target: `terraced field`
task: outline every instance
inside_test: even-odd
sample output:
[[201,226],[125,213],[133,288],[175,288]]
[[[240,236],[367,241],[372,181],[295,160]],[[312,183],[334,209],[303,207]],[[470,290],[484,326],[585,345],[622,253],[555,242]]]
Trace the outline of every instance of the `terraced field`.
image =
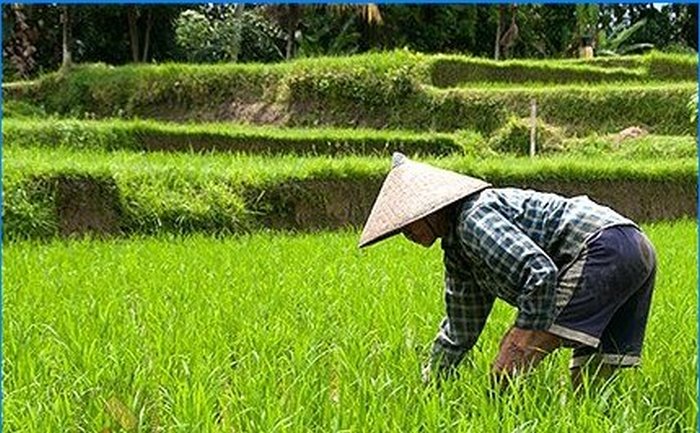
[[[697,59],[656,53],[615,59],[495,62],[461,56],[430,56],[401,51],[344,58],[311,59],[276,65],[168,65],[128,66],[82,65],[67,73],[48,74],[33,82],[3,84],[4,362],[5,414],[10,431],[171,431],[300,431],[305,430],[406,431],[455,429],[467,431],[694,431],[697,410],[695,385],[696,312],[695,233],[697,174],[695,107]],[[639,374],[625,375],[599,395],[576,398],[567,387],[551,386],[565,375],[562,354],[533,378],[538,393],[519,392],[493,400],[485,396],[487,364],[511,313],[501,305],[464,380],[438,391],[420,386],[417,366],[441,313],[439,250],[422,253],[396,241],[367,254],[356,251],[357,229],[363,223],[389,165],[389,154],[397,150],[423,161],[485,179],[498,186],[520,186],[571,195],[586,194],[646,224],[663,260],[644,367]],[[531,101],[537,105],[537,155],[529,157]]]

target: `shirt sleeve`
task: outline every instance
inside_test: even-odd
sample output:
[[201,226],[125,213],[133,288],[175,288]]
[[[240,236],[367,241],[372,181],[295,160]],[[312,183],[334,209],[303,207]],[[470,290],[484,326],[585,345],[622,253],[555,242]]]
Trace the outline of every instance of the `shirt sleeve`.
[[474,208],[461,218],[458,232],[463,246],[477,257],[481,257],[494,278],[504,281],[517,292],[516,300],[518,311],[515,325],[522,329],[545,330],[550,326],[554,318],[556,283],[558,269],[550,257],[529,237],[500,213],[494,204],[486,203]]
[[491,293],[479,290],[468,270],[462,270],[458,273],[450,271],[446,262],[445,283],[445,295],[446,315],[442,322],[433,346],[431,357],[431,366],[440,372],[445,373],[449,372],[461,362],[466,352],[473,347],[483,329],[488,316],[492,308],[495,298]]

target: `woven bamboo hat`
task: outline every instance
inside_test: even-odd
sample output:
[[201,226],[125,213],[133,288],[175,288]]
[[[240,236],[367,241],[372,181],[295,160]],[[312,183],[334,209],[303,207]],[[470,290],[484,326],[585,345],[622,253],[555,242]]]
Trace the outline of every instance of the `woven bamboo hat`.
[[364,227],[359,243],[360,248],[370,245],[398,233],[403,227],[451,204],[467,196],[487,188],[491,185],[478,179],[410,160],[401,153],[393,153],[392,167],[383,184]]

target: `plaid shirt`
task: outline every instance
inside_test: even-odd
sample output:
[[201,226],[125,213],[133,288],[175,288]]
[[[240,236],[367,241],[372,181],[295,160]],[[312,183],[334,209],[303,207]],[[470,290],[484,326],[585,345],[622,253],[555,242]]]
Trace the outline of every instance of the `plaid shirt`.
[[443,237],[442,246],[444,251],[446,316],[442,322],[432,350],[431,365],[443,369],[456,366],[477,341],[497,296],[518,309],[515,325],[523,329],[546,330],[555,318],[555,297],[559,273],[575,260],[589,237],[606,227],[635,224],[606,207],[597,204],[585,197],[566,198],[556,195],[528,190],[491,188],[467,198],[457,209],[449,233]]

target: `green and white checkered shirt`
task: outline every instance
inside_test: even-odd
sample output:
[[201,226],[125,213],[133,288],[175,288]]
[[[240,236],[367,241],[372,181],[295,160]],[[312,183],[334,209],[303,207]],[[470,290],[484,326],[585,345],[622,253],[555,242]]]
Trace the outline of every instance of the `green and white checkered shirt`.
[[608,208],[597,204],[585,197],[566,198],[553,194],[508,188],[500,189],[491,188],[467,198],[457,208],[448,234],[442,238],[442,247],[444,251],[446,316],[442,322],[432,350],[432,366],[444,369],[456,366],[477,341],[497,296],[519,310],[515,325],[523,329],[546,330],[554,320],[556,287],[559,273],[578,256],[588,238],[603,228],[621,225],[635,225],[633,222]]

